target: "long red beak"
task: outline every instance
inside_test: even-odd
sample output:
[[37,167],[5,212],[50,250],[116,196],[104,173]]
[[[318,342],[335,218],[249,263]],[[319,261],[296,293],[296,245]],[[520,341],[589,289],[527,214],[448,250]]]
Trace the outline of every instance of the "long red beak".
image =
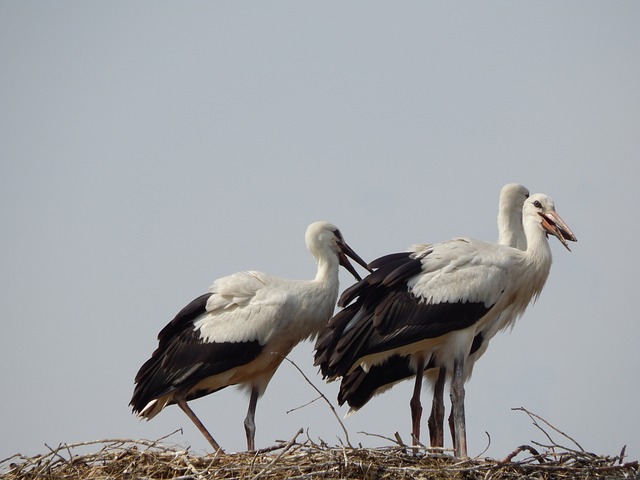
[[551,234],[560,240],[567,250],[571,251],[568,245],[567,241],[577,242],[577,239],[571,230],[562,219],[555,211],[541,214],[543,228],[550,234]]

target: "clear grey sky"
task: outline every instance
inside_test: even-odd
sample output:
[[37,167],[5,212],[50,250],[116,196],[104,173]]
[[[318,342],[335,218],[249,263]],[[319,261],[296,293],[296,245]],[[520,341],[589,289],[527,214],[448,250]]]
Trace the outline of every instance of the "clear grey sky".
[[[208,452],[206,441],[178,408],[170,407],[149,423],[137,420],[128,409],[135,373],[156,347],[156,334],[184,304],[205,291],[216,277],[251,268],[290,278],[312,278],[316,267],[303,242],[306,225],[320,218],[338,224],[350,245],[367,260],[423,242],[436,242],[460,235],[495,240],[498,191],[503,184],[516,181],[554,198],[560,214],[580,239],[570,254],[553,238],[554,263],[545,290],[510,332],[495,338],[466,388],[470,455],[480,454],[492,436],[488,456],[502,457],[522,443],[548,441],[523,414],[509,410],[523,405],[574,437],[586,450],[615,455],[625,443],[632,458],[640,458],[640,327],[636,308],[639,261],[634,239],[638,237],[640,134],[640,3],[580,1],[556,2],[313,2],[79,2],[1,1],[0,6],[0,261],[0,369],[2,385],[0,460],[14,453],[36,454],[58,444],[109,438],[158,438],[182,427],[172,441]],[[287,414],[317,396],[290,364],[283,364],[257,408],[257,446],[265,447],[306,427],[310,437],[336,444],[343,432],[322,401]],[[408,442],[410,382],[376,399],[345,422],[353,442],[376,446],[386,442],[357,432],[392,436],[397,429]],[[247,398],[233,387],[192,403],[195,410],[226,450],[243,450]],[[338,385],[325,385],[312,365],[312,346],[307,342],[290,356],[334,403]],[[342,289],[352,281],[345,272]]]

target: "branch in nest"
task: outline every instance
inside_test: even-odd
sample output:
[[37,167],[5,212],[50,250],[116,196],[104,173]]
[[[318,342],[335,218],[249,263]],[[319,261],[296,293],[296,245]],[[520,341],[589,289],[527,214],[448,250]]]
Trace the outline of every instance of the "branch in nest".
[[252,480],[255,480],[262,476],[266,471],[280,459],[281,459],[284,454],[294,445],[296,440],[299,435],[303,433],[303,429],[301,427],[295,435],[287,444],[283,450],[283,451],[278,454],[274,459],[257,474],[254,476]]
[[278,355],[295,367],[298,371],[303,377],[310,386],[316,391],[329,407],[340,425],[344,433],[347,444],[350,448],[354,448],[351,444],[347,430],[330,401],[326,397],[309,379],[305,374],[298,366],[297,364],[285,356],[283,356],[275,352],[273,352],[274,355]]
[[518,447],[506,457],[498,463],[502,464],[506,464],[510,462],[517,455],[523,451],[527,450],[541,463],[545,463],[544,455],[542,455],[534,448],[528,445],[522,445]]
[[522,411],[528,415],[532,420],[534,425],[541,430],[554,445],[560,448],[567,448],[556,444],[555,443],[543,428],[539,426],[535,419],[537,419],[543,422],[548,426],[561,435],[568,439],[572,442],[579,448],[581,452],[585,452],[581,445],[574,439],[547,421],[543,418],[529,411],[523,407],[511,408],[511,410],[516,411]]

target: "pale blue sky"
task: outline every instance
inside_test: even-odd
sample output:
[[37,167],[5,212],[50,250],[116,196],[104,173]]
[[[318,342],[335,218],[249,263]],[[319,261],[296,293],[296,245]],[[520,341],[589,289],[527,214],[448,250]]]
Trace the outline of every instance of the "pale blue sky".
[[[215,278],[247,268],[291,278],[311,278],[316,268],[303,243],[306,225],[320,218],[338,224],[350,245],[367,260],[419,243],[439,241],[462,235],[495,240],[498,189],[505,183],[516,182],[554,197],[558,211],[579,238],[571,254],[553,239],[554,264],[543,294],[510,332],[495,338],[466,388],[470,455],[480,454],[491,434],[490,456],[503,457],[519,444],[547,440],[516,407],[525,406],[576,438],[588,451],[616,455],[625,443],[635,460],[640,456],[640,382],[639,325],[635,304],[640,263],[633,239],[638,237],[640,134],[640,3],[628,1],[506,2],[70,2],[1,1],[0,6],[0,216],[1,300],[0,369],[2,384],[0,460],[14,453],[35,454],[57,444],[108,438],[158,438],[183,427],[173,441],[207,452],[209,445],[181,411],[172,406],[149,423],[137,421],[128,408],[135,373],[155,348],[157,333],[183,305],[206,290]],[[291,366],[284,363],[257,407],[257,447],[290,438],[299,427],[335,445],[343,433],[322,401],[286,414],[317,395]],[[378,446],[382,441],[357,432],[409,438],[409,382],[380,397],[344,422],[354,443]],[[192,403],[194,409],[222,446],[231,451],[244,449],[245,395],[231,388]],[[334,403],[338,385],[324,385],[312,364],[312,344],[300,345],[290,356]],[[352,281],[343,273],[342,289]]]

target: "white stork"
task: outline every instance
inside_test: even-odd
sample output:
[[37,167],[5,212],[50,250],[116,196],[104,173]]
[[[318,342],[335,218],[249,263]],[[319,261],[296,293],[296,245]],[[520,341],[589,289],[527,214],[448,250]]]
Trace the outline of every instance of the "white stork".
[[360,366],[365,371],[395,355],[412,356],[417,374],[411,406],[412,414],[412,433],[415,445],[419,438],[421,407],[419,398],[424,369],[431,363],[452,373],[451,396],[455,456],[467,457],[464,409],[464,380],[465,362],[472,348],[476,332],[497,319],[503,327],[510,325],[523,313],[530,301],[539,295],[547,278],[551,264],[551,250],[546,235],[553,234],[568,248],[566,240],[576,241],[575,236],[556,212],[553,201],[547,195],[537,194],[524,201],[522,221],[527,243],[525,252],[512,247],[466,238],[459,238],[433,245],[425,245],[414,251],[384,256],[369,264],[375,271],[343,293],[339,302],[344,308],[333,317],[316,342],[315,364],[320,366],[324,377],[330,380],[347,375]]
[[[338,398],[339,405],[346,403],[350,406],[349,415],[363,407],[371,398],[386,391],[397,383],[412,377],[416,374],[415,357],[394,355],[381,364],[372,366],[367,372],[360,366],[342,378]],[[510,246],[526,251],[526,239],[522,223],[522,209],[524,201],[529,197],[529,190],[520,184],[512,183],[502,187],[499,198],[499,210],[497,219],[498,229],[498,244]],[[443,395],[447,373],[446,368],[437,368],[433,356],[426,366],[424,372],[428,382],[433,386],[433,398],[431,414],[428,421],[431,447],[444,447],[443,431],[444,409]],[[469,356],[465,363],[465,382],[469,379],[475,363],[487,349],[489,341],[501,328],[498,316],[493,322],[489,322],[476,332]]]
[[188,405],[188,401],[210,394],[228,386],[237,385],[248,388],[250,392],[249,408],[244,422],[248,450],[255,450],[255,412],[257,401],[285,356],[302,340],[315,337],[326,325],[334,311],[339,288],[338,277],[339,265],[343,266],[359,280],[359,275],[349,261],[347,255],[366,269],[366,264],[346,243],[338,228],[329,222],[314,222],[307,228],[305,238],[307,247],[317,261],[317,272],[314,280],[286,280],[255,271],[241,272],[217,279],[205,294],[195,299],[180,311],[159,333],[157,348],[136,375],[134,392],[130,403],[134,413],[148,420],[152,418],[168,405],[177,404],[204,435],[216,451],[223,451]]

